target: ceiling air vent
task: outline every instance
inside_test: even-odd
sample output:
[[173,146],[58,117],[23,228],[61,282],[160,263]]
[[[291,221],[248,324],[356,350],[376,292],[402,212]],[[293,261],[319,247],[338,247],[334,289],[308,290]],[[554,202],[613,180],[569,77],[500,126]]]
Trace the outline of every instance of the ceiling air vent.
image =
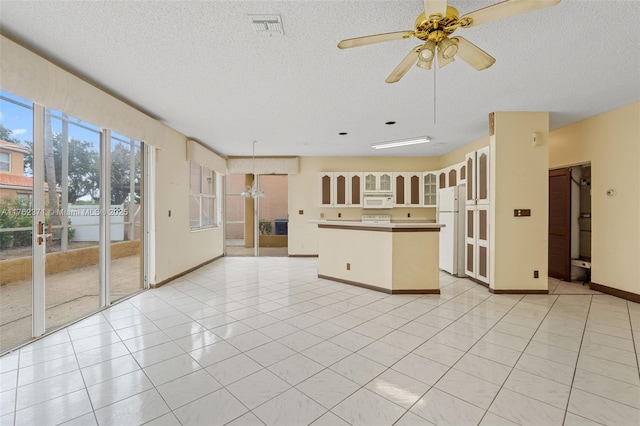
[[284,32],[280,15],[250,15],[249,17],[251,21],[252,27],[256,34],[265,36],[284,35]]

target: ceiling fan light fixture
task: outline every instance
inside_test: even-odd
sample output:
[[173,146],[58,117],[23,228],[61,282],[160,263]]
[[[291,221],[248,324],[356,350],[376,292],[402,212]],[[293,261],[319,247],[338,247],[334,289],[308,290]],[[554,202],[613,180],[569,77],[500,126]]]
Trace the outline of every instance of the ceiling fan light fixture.
[[451,59],[456,54],[458,49],[458,45],[450,39],[448,37],[444,37],[438,44],[438,51],[442,52],[442,56],[446,59]]
[[443,53],[443,50],[438,47],[438,64],[439,68],[441,68],[449,64],[455,60],[453,56],[449,58],[445,57]]
[[424,45],[420,51],[419,54],[419,59],[422,61],[432,61],[435,55],[436,43],[432,40],[428,40]]
[[374,149],[383,149],[399,147],[426,143],[430,142],[430,138],[425,136],[425,137],[414,138],[410,139],[394,141],[375,144],[370,146]]
[[424,60],[421,58],[420,58],[417,63],[416,66],[423,69],[428,70],[432,69],[433,59],[432,57],[430,60]]

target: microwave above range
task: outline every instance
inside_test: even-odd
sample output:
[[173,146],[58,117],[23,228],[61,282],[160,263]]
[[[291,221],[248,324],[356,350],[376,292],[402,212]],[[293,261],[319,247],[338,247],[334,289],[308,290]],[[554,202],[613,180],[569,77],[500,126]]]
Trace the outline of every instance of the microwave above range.
[[389,209],[394,207],[393,193],[389,192],[383,193],[365,193],[363,199],[363,209]]

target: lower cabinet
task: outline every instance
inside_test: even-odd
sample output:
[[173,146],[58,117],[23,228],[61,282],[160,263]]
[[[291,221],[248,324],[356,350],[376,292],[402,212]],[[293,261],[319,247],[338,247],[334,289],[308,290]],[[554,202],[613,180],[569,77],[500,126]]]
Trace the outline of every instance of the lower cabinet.
[[485,283],[489,283],[489,205],[478,205],[476,206],[467,206],[465,210],[466,218],[465,247],[465,273],[469,276]]

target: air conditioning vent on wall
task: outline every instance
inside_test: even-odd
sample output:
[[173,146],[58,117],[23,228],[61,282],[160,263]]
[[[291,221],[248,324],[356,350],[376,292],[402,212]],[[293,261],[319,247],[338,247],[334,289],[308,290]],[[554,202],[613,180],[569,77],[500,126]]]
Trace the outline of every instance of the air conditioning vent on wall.
[[280,15],[250,15],[249,17],[251,21],[252,27],[255,33],[259,35],[267,36],[280,35],[284,35],[284,32]]

